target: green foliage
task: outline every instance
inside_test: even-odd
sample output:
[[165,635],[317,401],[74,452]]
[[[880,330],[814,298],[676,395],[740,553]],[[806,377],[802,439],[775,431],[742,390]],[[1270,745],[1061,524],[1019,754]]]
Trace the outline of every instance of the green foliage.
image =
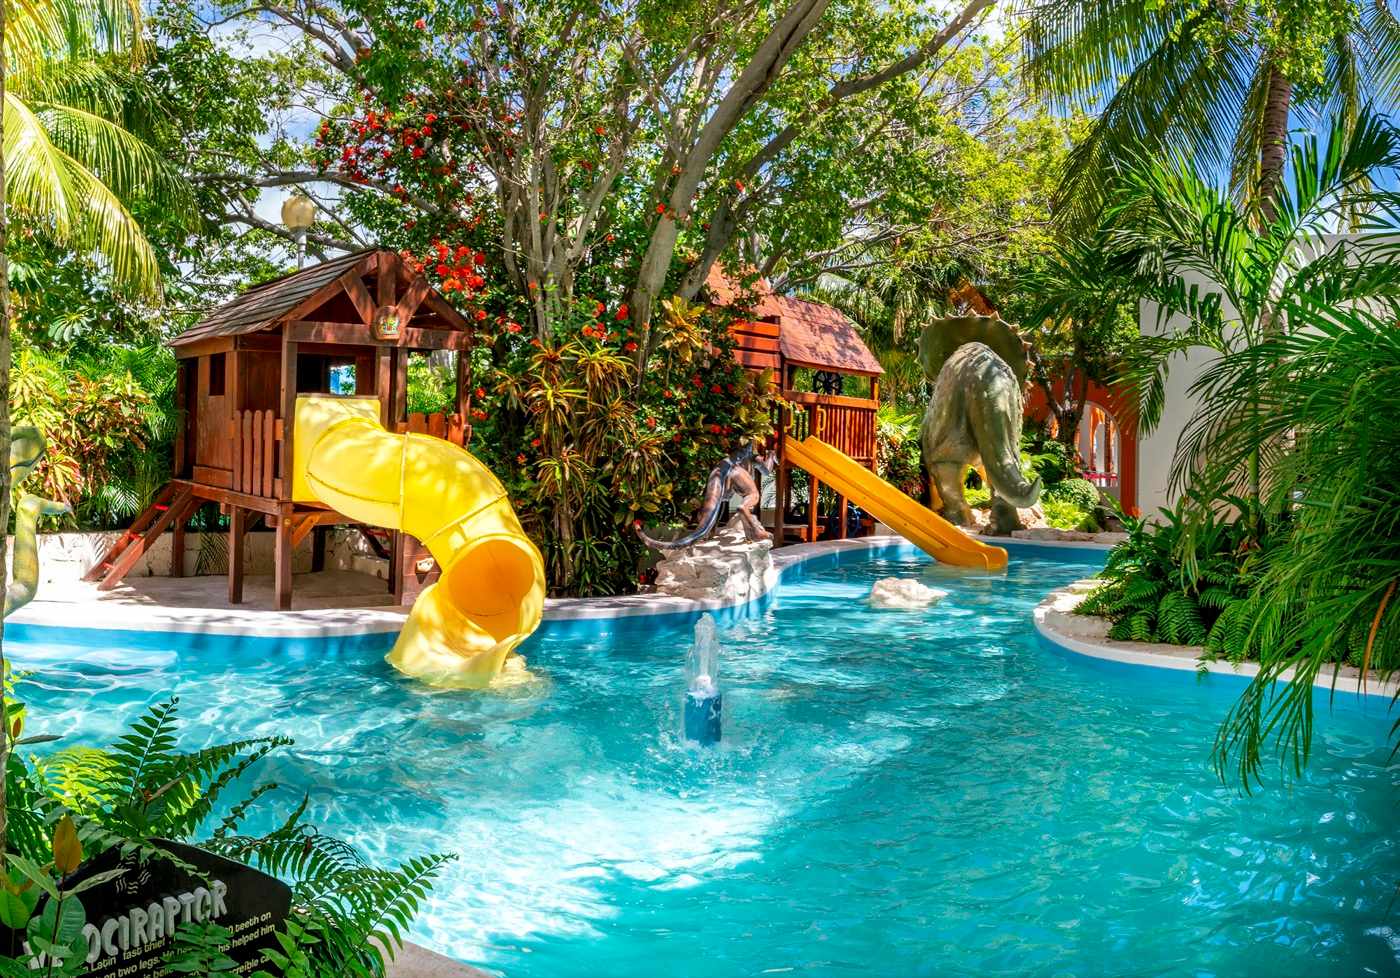
[[[1104,582],[1077,607],[1077,613],[1107,618],[1111,623],[1109,637],[1117,640],[1205,646],[1209,652],[1239,659],[1245,648],[1233,643],[1238,615],[1258,575],[1259,543],[1253,518],[1227,518],[1214,509],[1207,523],[1194,527],[1184,514],[1184,504],[1173,509],[1161,511],[1161,521],[1125,518],[1129,538],[1112,549],[1100,577]],[[1186,533],[1194,533],[1197,561],[1183,566],[1178,553]],[[1248,501],[1233,498],[1224,503],[1248,512]]]
[[1043,428],[1031,426],[1023,433],[1021,447],[1023,459],[1027,462],[1027,478],[1040,478],[1046,488],[1066,480],[1077,478],[1080,472],[1077,456],[1073,449],[1061,441],[1051,438]]
[[[84,938],[79,959],[73,960],[85,921],[76,894],[113,876],[102,873],[65,892],[57,887],[84,860],[112,848],[147,859],[175,860],[153,838],[186,842],[281,877],[293,888],[293,910],[272,959],[285,978],[381,978],[386,967],[385,949],[396,950],[447,857],[426,856],[409,859],[396,869],[370,867],[350,845],[324,835],[306,820],[305,798],[276,829],[260,835],[241,834],[243,822],[277,786],[269,782],[240,790],[243,799],[229,807],[222,797],[269,753],[292,743],[281,737],[258,738],[186,752],[177,747],[177,703],[173,699],[151,709],[108,749],[68,749],[28,764],[11,754],[7,782],[10,858],[14,871],[50,896],[38,914],[25,889],[0,883],[0,919],[29,929],[31,949],[59,956],[67,969],[53,974],[79,974],[88,949]],[[219,951],[228,931],[210,925],[184,927],[177,935],[166,964],[172,974],[232,974],[232,962]],[[27,961],[0,961],[0,974],[29,974]]]
[[14,423],[34,425],[47,440],[47,454],[36,470],[43,496],[69,502],[74,510],[73,522],[85,527],[108,527],[125,524],[149,501],[169,477],[170,457],[179,417],[174,405],[175,361],[169,351],[160,345],[137,349],[120,346],[96,347],[85,353],[67,353],[31,344],[23,336],[15,346],[10,408]]
[[133,292],[149,297],[159,294],[160,265],[130,207],[137,199],[153,200],[188,223],[193,214],[188,186],[166,159],[130,130],[138,109],[156,110],[149,100],[139,106],[141,90],[132,70],[143,53],[139,7],[121,0],[41,0],[19,4],[6,14],[6,127],[5,176],[8,207],[26,216],[27,230],[84,256],[98,256],[112,279]]
[[881,478],[898,487],[911,498],[920,499],[924,491],[924,473],[920,440],[921,419],[919,413],[901,411],[894,403],[886,401],[878,407],[876,418],[877,471]]
[[1072,500],[1060,499],[1046,499],[1040,505],[1047,524],[1056,529],[1093,531],[1098,529],[1092,510],[1079,505]]
[[221,975],[232,975],[237,973],[237,963],[224,952],[223,948],[227,946],[233,935],[231,931],[210,921],[182,923],[174,935],[171,949],[165,961],[167,974],[217,977]]
[[969,507],[980,509],[989,508],[991,503],[991,489],[986,484],[964,489],[964,499]]
[[456,391],[455,368],[435,365],[430,357],[414,355],[410,357],[407,368],[406,409],[409,413],[451,413],[456,410],[455,399]]
[[1224,470],[1255,445],[1269,449],[1262,502],[1267,511],[1286,513],[1291,528],[1285,541],[1265,555],[1248,605],[1227,623],[1229,642],[1260,662],[1260,672],[1233,709],[1217,743],[1216,762],[1247,780],[1259,772],[1267,746],[1274,743],[1296,773],[1310,752],[1314,681],[1326,676],[1335,661],[1371,670],[1383,681],[1393,678],[1400,662],[1400,484],[1400,337],[1391,318],[1339,307],[1306,307],[1289,310],[1292,323],[1306,310],[1307,328],[1274,335],[1237,354],[1229,370],[1213,376],[1215,390],[1258,399],[1261,417],[1257,422],[1222,427],[1212,446]]
[[1092,513],[1099,505],[1099,490],[1088,479],[1074,478],[1052,483],[1044,490],[1042,498],[1047,501],[1060,501],[1068,503],[1087,513]]
[[[925,324],[960,304],[962,288],[971,281],[1014,320],[1027,302],[1026,274],[1058,249],[1049,230],[1049,202],[1057,174],[1080,126],[1079,120],[1058,118],[1039,109],[1006,113],[979,138],[946,123],[940,131],[942,179],[928,183],[927,204],[935,208],[938,218],[869,248],[861,263],[850,260],[859,241],[848,240],[835,267],[829,267],[811,296],[840,308],[858,325],[862,338],[886,370],[881,380],[881,397],[903,409],[923,412],[930,388],[917,359],[918,339]],[[1011,67],[1008,50],[993,47],[978,55],[990,70],[999,72]],[[1014,86],[989,95],[991,103],[1017,98]]]
[[[1258,772],[1266,742],[1275,741],[1297,770],[1305,762],[1311,742],[1313,682],[1331,662],[1354,660],[1389,675],[1400,661],[1391,585],[1397,578],[1394,446],[1397,361],[1393,325],[1400,312],[1400,193],[1377,189],[1377,177],[1400,166],[1400,134],[1382,118],[1365,111],[1353,120],[1339,115],[1324,138],[1309,135],[1293,147],[1289,176],[1272,198],[1269,218],[1239,206],[1188,168],[1145,159],[1124,174],[1108,216],[1116,239],[1143,271],[1146,294],[1188,324],[1178,332],[1144,339],[1128,371],[1148,429],[1161,417],[1170,363],[1185,350],[1207,350],[1206,367],[1188,389],[1197,406],[1179,439],[1172,467],[1172,487],[1187,491],[1176,558],[1185,573],[1195,574],[1211,558],[1207,547],[1217,499],[1247,495],[1246,516],[1260,525],[1288,523],[1292,532],[1261,556],[1247,610],[1225,614],[1207,646],[1222,655],[1258,657],[1261,670],[1230,714],[1217,744],[1216,761],[1248,780]],[[1330,232],[1365,211],[1357,232],[1338,239]]]
[[656,325],[657,347],[644,374],[639,375],[631,355],[638,345],[625,304],[609,310],[592,300],[571,306],[571,326],[556,326],[557,341],[546,343],[505,326],[478,350],[472,373],[481,386],[474,391],[472,448],[502,479],[529,535],[542,547],[552,593],[571,595],[618,594],[635,588],[645,549],[633,530],[637,522],[688,522],[711,469],[736,447],[765,440],[772,428],[771,374],[752,374],[736,362],[724,315],[677,300],[664,303],[665,315]]
[[1392,4],[1347,0],[1261,0],[1224,4],[1190,0],[1163,2],[1052,0],[1032,6],[1023,36],[1028,77],[1041,92],[1097,115],[1094,125],[1069,158],[1056,199],[1059,216],[1086,227],[1102,207],[1113,169],[1132,159],[1183,159],[1201,172],[1226,172],[1235,201],[1257,208],[1262,185],[1283,163],[1282,158],[1265,161],[1309,113],[1356,120],[1367,103],[1384,112],[1400,102],[1400,74],[1393,69],[1400,50],[1400,25]]

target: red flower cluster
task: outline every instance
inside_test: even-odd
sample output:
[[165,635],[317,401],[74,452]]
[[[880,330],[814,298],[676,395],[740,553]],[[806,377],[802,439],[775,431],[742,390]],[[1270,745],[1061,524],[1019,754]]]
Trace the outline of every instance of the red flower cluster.
[[[481,273],[481,267],[485,261],[485,256],[463,244],[453,247],[441,241],[435,241],[429,253],[419,256],[405,250],[402,256],[409,268],[416,272],[435,276],[438,282],[434,283],[443,293],[459,292],[465,299],[475,299],[486,284],[486,279]],[[478,308],[473,314],[477,322],[487,319],[487,312]]]

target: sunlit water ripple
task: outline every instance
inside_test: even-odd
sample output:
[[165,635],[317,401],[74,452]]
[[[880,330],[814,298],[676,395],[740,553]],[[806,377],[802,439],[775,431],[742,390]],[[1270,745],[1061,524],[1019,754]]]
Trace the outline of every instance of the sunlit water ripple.
[[[1049,588],[1087,574],[1087,566],[1017,556],[1008,577],[978,577],[912,559],[852,559],[785,586],[769,611],[722,630],[725,742],[717,751],[686,747],[679,736],[685,630],[675,626],[612,642],[541,638],[527,647],[532,680],[490,695],[430,692],[400,678],[376,657],[286,655],[256,661],[204,648],[145,651],[20,648],[19,663],[39,670],[27,692],[38,726],[93,745],[107,741],[151,701],[179,693],[187,744],[287,732],[297,746],[266,762],[262,776],[286,784],[280,812],[308,791],[314,818],[382,861],[438,850],[458,853],[415,929],[422,943],[511,978],[800,975],[1223,975],[1315,976],[1400,973],[1400,862],[1392,832],[1399,768],[1390,763],[1384,710],[1343,697],[1319,724],[1312,765],[1300,781],[1243,794],[1211,773],[1208,757],[1218,721],[1238,686],[1185,674],[1098,664],[1040,646],[1030,625],[1030,608]],[[925,612],[871,612],[861,600],[875,578],[916,575],[952,594]]]

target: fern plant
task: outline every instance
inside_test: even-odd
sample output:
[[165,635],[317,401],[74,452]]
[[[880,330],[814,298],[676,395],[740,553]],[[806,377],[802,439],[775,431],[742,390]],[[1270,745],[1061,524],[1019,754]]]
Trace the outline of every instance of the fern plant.
[[[307,822],[305,797],[278,827],[264,834],[247,834],[242,826],[277,784],[261,783],[230,807],[220,804],[226,792],[267,755],[292,743],[285,737],[259,737],[187,752],[177,747],[178,703],[174,698],[150,709],[107,750],[72,749],[26,763],[12,754],[7,775],[11,859],[36,867],[52,866],[53,828],[67,819],[83,851],[95,854],[115,848],[143,859],[179,860],[161,848],[160,839],[183,842],[253,866],[287,881],[292,891],[292,913],[268,958],[283,978],[380,978],[449,856],[431,855],[410,859],[395,870],[370,866],[350,844],[326,835]],[[170,951],[170,966],[183,973],[218,974],[230,970],[217,929],[182,930]],[[0,957],[0,975],[29,963]]]
[[[1240,620],[1253,584],[1262,541],[1254,530],[1259,524],[1248,518],[1227,518],[1217,508],[1206,521],[1188,523],[1184,511],[1196,501],[1184,500],[1172,509],[1162,509],[1160,522],[1125,517],[1128,538],[1113,549],[1100,576],[1103,582],[1077,607],[1077,613],[1105,618],[1111,622],[1109,637],[1116,640],[1203,646],[1208,654],[1239,659],[1247,649]],[[1191,533],[1197,559],[1185,563],[1179,558],[1186,533]],[[1223,505],[1237,514],[1249,512],[1249,501],[1231,497]]]

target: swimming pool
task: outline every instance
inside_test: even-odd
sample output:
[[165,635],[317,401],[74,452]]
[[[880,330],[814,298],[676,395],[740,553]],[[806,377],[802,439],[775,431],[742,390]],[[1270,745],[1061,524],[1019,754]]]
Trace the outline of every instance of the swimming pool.
[[[431,692],[399,677],[368,648],[327,654],[291,645],[281,654],[182,635],[179,647],[99,650],[32,644],[14,650],[18,663],[41,671],[26,693],[39,727],[102,744],[149,703],[177,691],[191,745],[273,732],[296,736],[297,747],[266,763],[263,777],[285,783],[287,805],[308,790],[316,818],[378,859],[396,860],[430,850],[460,853],[414,932],[422,943],[510,978],[799,975],[1394,975],[1400,950],[1400,857],[1392,833],[1398,769],[1390,763],[1384,705],[1343,696],[1319,724],[1314,762],[1301,782],[1245,796],[1218,782],[1207,761],[1217,721],[1239,687],[1232,679],[1108,664],[1059,652],[1035,638],[1029,611],[1049,589],[1089,573],[1098,554],[1015,552],[1007,576],[977,576],[890,551],[814,561],[792,572],[768,608],[722,626],[726,743],[715,751],[685,746],[679,735],[687,624],[631,622],[608,636],[581,626],[544,632],[526,647],[534,680],[490,695]],[[942,604],[921,612],[871,612],[860,600],[878,576],[916,576],[952,593]]]

